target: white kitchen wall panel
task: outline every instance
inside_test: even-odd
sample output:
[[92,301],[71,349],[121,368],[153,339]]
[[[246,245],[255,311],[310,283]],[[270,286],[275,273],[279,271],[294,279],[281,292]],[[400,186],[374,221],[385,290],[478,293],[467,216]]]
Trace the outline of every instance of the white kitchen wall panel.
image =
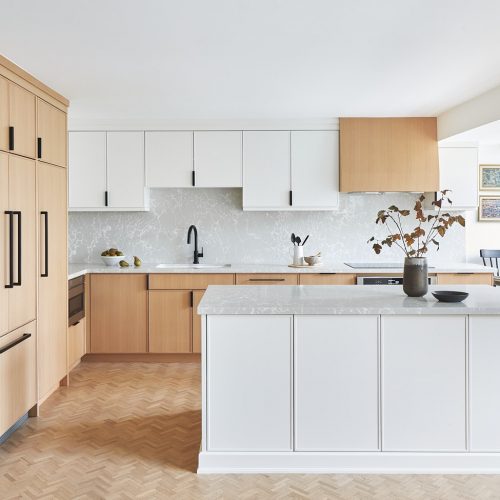
[[293,208],[311,209],[337,209],[339,205],[339,131],[291,131],[291,188],[293,195]]
[[295,391],[295,451],[375,451],[379,450],[378,361],[378,316],[342,316],[296,316],[295,321],[294,351],[295,355],[294,383]]
[[144,133],[135,131],[107,132],[107,160],[108,208],[132,208],[143,209],[146,205],[146,200],[144,172]]
[[382,451],[466,451],[466,316],[437,316],[383,316],[381,325],[382,337]]
[[292,316],[282,316],[218,316],[209,318],[207,338],[207,390],[210,403],[208,410],[208,449],[212,451],[252,451],[292,451],[291,422],[292,407],[291,398],[292,356]]
[[192,187],[192,173],[194,168],[193,157],[193,131],[145,131],[145,138],[146,183],[147,187],[159,188],[168,187]]
[[447,203],[443,206],[448,210],[453,209],[459,210],[468,209],[475,209],[478,205],[478,147],[455,147],[451,146],[439,146],[440,189],[450,189],[449,197],[453,202],[451,206]]
[[107,188],[106,169],[106,132],[91,132],[83,131],[81,132],[69,132],[69,203],[70,209],[77,209],[100,208],[104,209],[105,205],[105,193]]
[[242,131],[194,131],[194,168],[196,176],[195,187],[242,187]]
[[285,209],[289,207],[290,179],[290,131],[243,131],[243,209],[248,210],[268,210]]

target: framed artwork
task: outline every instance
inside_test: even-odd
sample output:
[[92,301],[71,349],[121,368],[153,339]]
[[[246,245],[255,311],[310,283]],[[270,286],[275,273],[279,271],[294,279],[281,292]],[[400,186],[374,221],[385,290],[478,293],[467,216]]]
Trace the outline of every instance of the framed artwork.
[[480,164],[479,167],[479,188],[481,191],[488,190],[496,190],[500,191],[500,165],[490,164]]
[[500,196],[479,196],[479,209],[478,213],[479,221],[500,221]]

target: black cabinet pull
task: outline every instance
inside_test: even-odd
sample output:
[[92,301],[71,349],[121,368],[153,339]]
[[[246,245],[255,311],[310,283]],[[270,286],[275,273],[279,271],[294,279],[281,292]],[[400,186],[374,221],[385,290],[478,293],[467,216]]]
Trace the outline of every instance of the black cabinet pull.
[[251,278],[247,281],[254,282],[281,282],[285,281],[285,278]]
[[293,193],[291,189],[289,192],[289,205],[292,206],[293,206]]
[[191,291],[190,294],[190,307],[193,308],[194,304],[194,291]]
[[42,158],[42,139],[43,138],[39,137],[37,139],[37,158],[40,159]]
[[13,229],[13,217],[14,215],[12,211],[5,211],[5,215],[9,215],[9,246],[8,244],[9,252],[9,283],[5,285],[5,288],[13,288],[14,284],[13,283],[14,279],[13,274],[14,273],[13,268],[13,236],[14,238]]
[[105,206],[108,207],[108,191],[105,191]]
[[49,277],[49,258],[48,254],[49,250],[49,216],[47,211],[40,211],[41,215],[44,216],[45,221],[44,230],[44,272],[41,273],[41,277]]
[[19,344],[24,341],[30,338],[32,334],[26,333],[22,335],[22,336],[6,345],[4,347],[0,348],[0,354],[2,354]]
[[22,286],[22,215],[21,211],[13,211],[13,214],[17,216],[18,220],[18,259],[18,265],[17,280],[12,284],[15,286]]
[[192,174],[192,186],[194,187],[196,184],[196,173],[193,169]]
[[11,126],[9,128],[9,149],[10,151],[14,150],[14,128],[15,127]]

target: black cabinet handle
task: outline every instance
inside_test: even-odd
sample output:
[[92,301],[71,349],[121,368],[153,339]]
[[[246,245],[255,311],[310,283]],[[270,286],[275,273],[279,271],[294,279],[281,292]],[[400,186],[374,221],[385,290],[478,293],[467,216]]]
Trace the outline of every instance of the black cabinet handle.
[[19,344],[24,341],[30,338],[32,334],[26,333],[22,335],[22,336],[6,345],[4,347],[0,348],[0,354],[2,354]]
[[193,308],[194,302],[194,291],[191,291],[190,294],[190,307]]
[[105,206],[108,207],[108,192],[106,189],[105,194]]
[[293,206],[293,193],[291,189],[289,192],[289,205],[292,206]]
[[14,150],[14,128],[15,127],[11,126],[9,128],[9,149],[10,151]]
[[247,281],[254,282],[281,282],[285,281],[285,278],[251,278]]
[[13,211],[13,214],[17,216],[18,220],[18,265],[17,280],[12,284],[15,286],[22,286],[22,215],[21,211]]
[[193,169],[192,174],[192,186],[194,187],[196,184],[196,173]]
[[5,211],[5,215],[9,215],[9,243],[8,247],[9,255],[9,283],[5,285],[5,288],[13,288],[13,280],[14,282],[13,273],[14,273],[13,268],[13,236],[14,238],[13,229],[13,219],[14,213],[11,211]]
[[45,221],[44,228],[44,272],[41,273],[41,277],[49,277],[49,255],[48,257],[49,249],[49,216],[47,211],[41,211],[40,214],[44,217]]
[[37,139],[37,158],[40,159],[42,158],[42,139],[43,138],[39,137]]

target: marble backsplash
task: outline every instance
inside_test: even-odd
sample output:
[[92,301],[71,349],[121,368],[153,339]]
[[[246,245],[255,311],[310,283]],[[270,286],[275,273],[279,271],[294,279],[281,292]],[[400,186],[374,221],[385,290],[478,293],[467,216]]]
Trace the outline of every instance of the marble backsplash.
[[[74,263],[101,263],[100,252],[110,247],[118,247],[128,256],[137,255],[146,263],[183,263],[192,261],[193,245],[186,245],[187,229],[193,223],[199,230],[199,245],[204,247],[203,263],[243,263],[286,264],[290,261],[289,252],[291,247],[290,236],[293,231],[302,237],[311,234],[304,251],[307,256],[321,251],[325,262],[334,263],[349,261],[400,261],[404,258],[400,250],[384,248],[382,255],[376,256],[366,240],[374,234],[385,234],[374,223],[377,211],[394,203],[401,208],[412,208],[417,195],[405,193],[375,194],[340,194],[340,210],[331,212],[243,212],[242,207],[242,189],[153,189],[151,193],[150,212],[71,212],[69,218],[69,262]],[[455,225],[444,238],[439,253],[432,249],[429,255],[430,263],[443,264],[454,262],[465,262],[465,230]]]

